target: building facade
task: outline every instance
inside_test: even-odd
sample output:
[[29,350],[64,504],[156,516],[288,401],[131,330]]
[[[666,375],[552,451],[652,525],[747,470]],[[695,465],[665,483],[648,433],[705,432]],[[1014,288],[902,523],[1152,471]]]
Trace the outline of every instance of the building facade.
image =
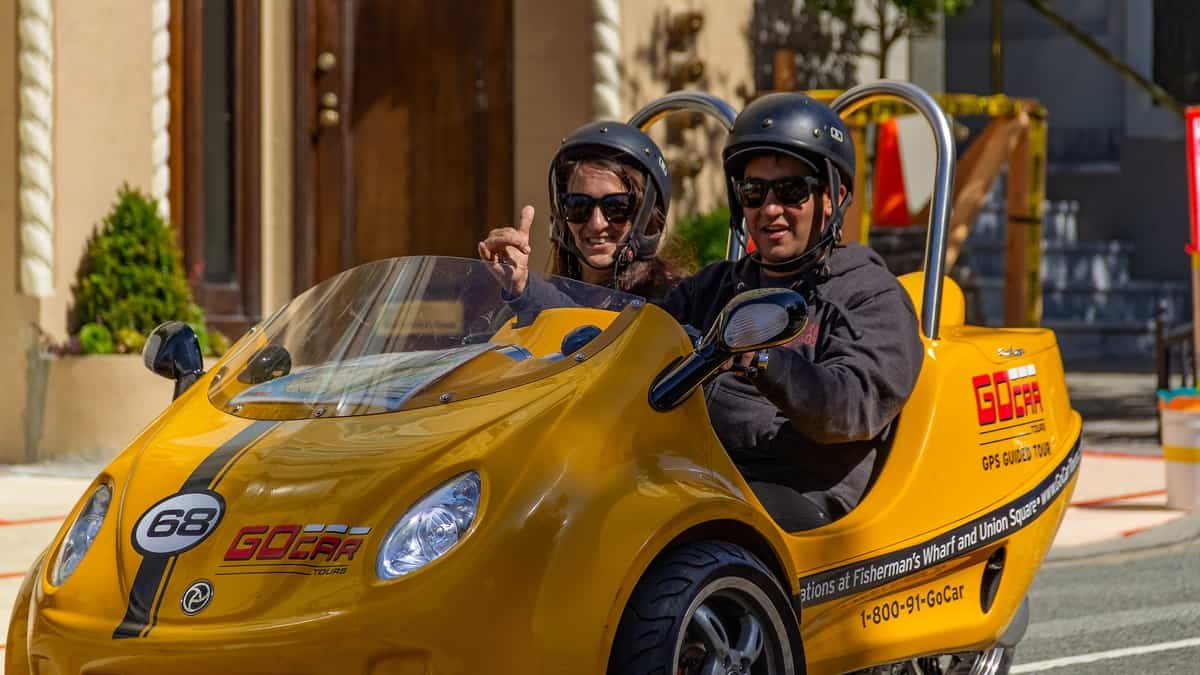
[[[242,2],[219,0],[16,0],[0,4],[0,31],[17,47],[0,53],[0,191],[0,303],[0,365],[7,385],[0,393],[0,463],[36,461],[74,449],[110,452],[131,435],[130,424],[112,423],[105,440],[85,435],[109,418],[132,417],[134,432],[168,402],[167,386],[127,357],[82,384],[79,365],[105,359],[50,358],[43,345],[65,339],[75,273],[87,241],[125,183],[155,197],[179,234],[192,291],[213,324],[233,336],[314,283],[361,262],[394,255],[474,255],[475,243],[489,228],[509,224],[524,203],[537,207],[534,241],[549,238],[545,204],[547,164],[566,131],[594,119],[623,119],[671,87],[703,88],[740,105],[753,91],[752,56],[746,44],[754,7],[751,0],[538,0],[427,2],[416,0],[313,0]],[[707,210],[724,198],[718,151],[724,134],[713,122],[655,129],[681,177],[692,210]],[[84,389],[108,386],[68,405],[62,402]],[[138,398],[138,386],[158,392],[139,404],[120,400]]]

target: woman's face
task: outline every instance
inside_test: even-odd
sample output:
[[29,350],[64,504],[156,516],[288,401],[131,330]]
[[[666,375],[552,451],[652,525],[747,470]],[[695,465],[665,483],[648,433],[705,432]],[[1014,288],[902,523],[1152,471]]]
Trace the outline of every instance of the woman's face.
[[[590,267],[605,268],[613,264],[617,245],[631,227],[629,219],[619,225],[608,222],[598,206],[593,208],[587,220],[583,222],[567,222],[577,248]],[[609,169],[592,164],[582,163],[574,171],[567,184],[567,192],[586,194],[596,199],[612,194],[623,194],[629,191],[620,178]]]

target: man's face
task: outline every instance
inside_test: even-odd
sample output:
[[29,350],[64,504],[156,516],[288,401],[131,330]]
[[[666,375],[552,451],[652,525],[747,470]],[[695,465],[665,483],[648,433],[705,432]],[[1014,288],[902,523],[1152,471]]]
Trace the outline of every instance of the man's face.
[[[816,204],[820,204],[826,219],[831,215],[831,205],[822,193],[815,193],[809,198],[798,204],[783,204],[773,188],[760,207],[743,209],[749,235],[765,261],[775,263],[785,262],[799,256],[819,239],[820,220],[817,229],[813,227],[813,215]],[[802,177],[815,175],[811,167],[795,158],[785,155],[770,153],[757,156],[750,160],[744,172],[744,178],[756,178],[771,180],[788,177]]]

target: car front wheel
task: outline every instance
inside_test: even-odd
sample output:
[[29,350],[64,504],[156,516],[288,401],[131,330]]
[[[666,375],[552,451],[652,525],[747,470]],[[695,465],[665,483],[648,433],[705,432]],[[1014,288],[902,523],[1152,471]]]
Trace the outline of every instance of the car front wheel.
[[711,541],[683,545],[657,560],[635,587],[618,627],[608,667],[608,675],[778,675],[801,675],[806,671],[797,621],[783,588],[767,567],[746,549],[732,544]]

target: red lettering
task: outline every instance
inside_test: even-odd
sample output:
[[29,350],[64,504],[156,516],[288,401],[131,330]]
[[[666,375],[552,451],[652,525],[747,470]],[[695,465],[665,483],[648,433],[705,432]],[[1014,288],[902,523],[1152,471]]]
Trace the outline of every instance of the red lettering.
[[990,388],[991,382],[987,375],[978,375],[973,378],[972,382],[975,392],[975,399],[977,407],[978,420],[980,425],[987,425],[996,422],[996,413],[993,394],[986,389]]
[[1013,397],[1013,404],[1015,416],[1019,418],[1025,416],[1025,408],[1022,404],[1022,392],[1027,386],[1027,384],[1019,384],[1012,389]]
[[1031,407],[1031,390],[1032,386],[1029,382],[1023,385],[1022,390],[1024,408],[1028,414],[1032,415],[1034,412]]
[[[256,559],[263,560],[270,560],[283,558],[292,544],[300,530],[300,526],[293,524],[291,525],[279,525],[274,527],[264,541]],[[284,535],[288,536],[286,540],[281,546],[272,546],[272,542],[276,541],[277,538]]]
[[288,557],[289,559],[300,560],[306,559],[312,551],[301,548],[304,546],[312,543],[317,540],[317,536],[313,535],[308,535],[300,537],[293,550]]
[[1031,385],[1031,399],[1032,401],[1031,410],[1035,410],[1038,412],[1042,412],[1042,405],[1039,388],[1037,383],[1035,380]]
[[340,537],[322,536],[314,548],[313,552],[309,557],[310,560],[315,559],[317,555],[322,554],[326,555],[329,561],[337,551],[341,542]]
[[353,560],[354,555],[362,544],[363,539],[359,538],[348,538],[342,542],[340,549],[332,559],[333,563],[337,561],[344,555],[348,555],[348,560]]
[[[1001,421],[1011,420],[1013,417],[1013,398],[1011,389],[1006,371],[998,371],[993,374],[992,378],[995,386],[995,398],[998,416]],[[1006,394],[1007,400],[1001,400],[1005,398],[1002,393]]]
[[224,557],[225,560],[249,560],[257,550],[262,541],[262,537],[246,535],[260,535],[267,532],[269,528],[265,526],[248,526],[242,528],[235,537]]

